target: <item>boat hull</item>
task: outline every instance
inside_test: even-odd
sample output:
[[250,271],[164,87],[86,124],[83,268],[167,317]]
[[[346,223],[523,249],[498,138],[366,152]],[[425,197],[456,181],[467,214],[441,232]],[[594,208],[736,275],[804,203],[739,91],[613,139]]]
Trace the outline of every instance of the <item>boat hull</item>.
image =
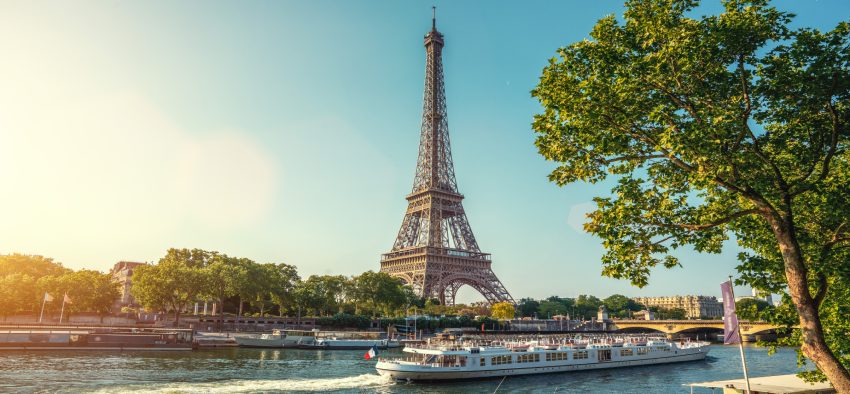
[[313,344],[305,347],[305,348],[316,349],[339,350],[367,350],[373,347],[376,347],[380,349],[388,349],[388,341],[384,340],[319,340]]
[[637,360],[629,360],[567,365],[539,365],[518,367],[516,364],[498,369],[491,369],[473,370],[463,367],[446,367],[434,368],[430,371],[418,365],[409,365],[383,362],[379,362],[376,367],[379,374],[398,380],[423,381],[455,380],[493,378],[508,376],[566,372],[654,365],[704,360],[708,352],[703,351],[691,353]]
[[263,339],[257,338],[239,337],[235,337],[236,342],[239,347],[262,348],[284,348],[285,339]]
[[136,346],[0,346],[0,350],[22,350],[26,351],[41,350],[47,350],[52,351],[59,350],[82,351],[80,350],[107,351],[190,351],[194,349],[191,345],[181,345],[177,346],[154,346],[150,347]]

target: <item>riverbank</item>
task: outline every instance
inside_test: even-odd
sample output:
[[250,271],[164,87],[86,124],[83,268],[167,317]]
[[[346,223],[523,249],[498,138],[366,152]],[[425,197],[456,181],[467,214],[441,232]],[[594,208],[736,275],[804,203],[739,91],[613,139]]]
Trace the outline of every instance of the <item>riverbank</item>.
[[[87,392],[110,393],[207,393],[314,392],[358,393],[366,391],[388,393],[492,393],[498,384],[498,380],[473,381],[438,384],[410,384],[387,381],[375,374],[374,361],[363,360],[363,351],[324,351],[293,349],[278,350],[261,349],[226,348],[180,353],[133,352],[0,352],[0,392],[23,393],[66,393]],[[508,378],[498,392],[557,392],[561,393],[614,392],[652,394],[689,392],[682,384],[699,381],[737,378],[741,375],[737,346],[712,345],[707,361],[678,364],[674,366],[653,366]],[[751,376],[797,373],[795,351],[789,348],[780,349],[774,356],[768,356],[766,349],[747,345],[748,365]],[[395,349],[382,354],[399,355]]]

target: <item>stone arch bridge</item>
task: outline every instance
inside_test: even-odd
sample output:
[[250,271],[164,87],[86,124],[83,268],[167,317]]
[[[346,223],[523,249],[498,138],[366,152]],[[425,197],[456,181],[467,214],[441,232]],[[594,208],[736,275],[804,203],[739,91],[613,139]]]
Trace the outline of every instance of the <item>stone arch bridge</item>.
[[[669,334],[675,334],[693,330],[706,329],[716,329],[723,330],[723,320],[612,320],[608,325],[608,329],[614,331],[628,331],[636,329],[647,329]],[[751,335],[760,334],[774,330],[781,327],[776,325],[765,322],[740,321],[739,326],[742,335]]]

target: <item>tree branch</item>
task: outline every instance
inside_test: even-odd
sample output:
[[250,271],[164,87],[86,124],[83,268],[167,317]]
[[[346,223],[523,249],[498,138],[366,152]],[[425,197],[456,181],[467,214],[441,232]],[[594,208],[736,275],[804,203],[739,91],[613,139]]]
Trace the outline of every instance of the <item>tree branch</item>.
[[760,212],[760,209],[749,209],[734,213],[728,216],[713,222],[705,224],[691,224],[669,223],[649,223],[659,227],[665,227],[680,228],[692,231],[696,231],[703,230],[719,226],[727,223],[735,219],[745,216]]
[[[831,161],[837,149],[838,142],[838,138],[841,128],[841,123],[837,112],[830,96],[826,106],[830,115],[832,123],[832,128],[829,149],[822,163],[822,169],[816,181],[809,183],[795,192],[791,193],[792,196],[798,195],[812,189],[815,183],[818,183],[824,180],[829,174]],[[814,170],[814,165],[810,171],[803,180],[807,179]],[[834,78],[834,84],[836,83]]]
[[[836,229],[831,239],[822,246],[820,257],[821,266],[826,265],[827,261],[826,260],[830,252],[836,249],[835,245],[843,242],[850,241],[850,235],[842,236],[842,229],[849,223],[846,221],[840,224]],[[828,282],[826,276],[821,272],[817,273],[818,288],[817,293],[813,296],[816,307],[819,307],[826,294],[828,286]]]
[[[630,127],[626,127],[616,122],[609,114],[604,114],[603,116],[612,128],[618,129],[625,134],[644,143],[653,151],[657,151],[664,155],[672,163],[678,167],[688,172],[697,173],[704,173],[700,169],[689,164],[668,150],[664,148],[641,128],[634,124]],[[722,178],[718,175],[711,175],[711,180],[720,186],[726,189],[740,194],[752,201],[765,215],[777,215],[777,211],[770,202],[749,186],[740,187]],[[679,133],[683,132],[674,123],[670,123],[669,126],[676,129]],[[622,108],[612,107],[610,109],[623,114]]]
[[626,161],[645,160],[657,158],[666,158],[667,156],[660,154],[649,154],[645,155],[627,155],[616,157],[609,159],[601,159],[601,162],[606,165],[622,161]]
[[822,273],[817,273],[818,285],[818,289],[816,294],[814,295],[813,300],[816,308],[819,308],[827,292],[828,286],[828,282],[826,276]]
[[748,124],[749,119],[752,111],[752,102],[749,92],[749,83],[744,61],[744,54],[738,56],[738,69],[740,69],[742,90],[745,106],[744,110],[741,115],[742,132],[735,144],[736,148],[740,145],[741,137],[745,132],[749,135],[753,142],[754,153],[766,164],[770,166],[776,177],[777,185],[782,191],[787,193],[788,187],[786,182],[781,172],[775,162],[768,157],[761,148],[756,136],[752,131]]

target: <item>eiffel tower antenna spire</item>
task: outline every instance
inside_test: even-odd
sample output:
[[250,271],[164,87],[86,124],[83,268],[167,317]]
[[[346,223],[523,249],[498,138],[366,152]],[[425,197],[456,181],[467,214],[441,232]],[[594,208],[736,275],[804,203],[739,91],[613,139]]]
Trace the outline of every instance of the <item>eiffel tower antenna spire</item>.
[[436,6],[432,6],[432,30],[436,31]]
[[381,257],[381,271],[400,278],[414,289],[419,296],[427,298],[438,298],[443,305],[454,304],[458,289],[465,285],[472,287],[484,296],[490,304],[503,301],[513,302],[512,298],[491,268],[490,254],[481,252],[470,226],[462,205],[463,195],[458,192],[450,146],[442,58],[443,36],[435,27],[435,6],[432,18],[432,30],[425,35],[424,44],[426,52],[425,83],[419,152],[413,186],[410,194],[406,196],[408,206],[400,229],[391,251]]

